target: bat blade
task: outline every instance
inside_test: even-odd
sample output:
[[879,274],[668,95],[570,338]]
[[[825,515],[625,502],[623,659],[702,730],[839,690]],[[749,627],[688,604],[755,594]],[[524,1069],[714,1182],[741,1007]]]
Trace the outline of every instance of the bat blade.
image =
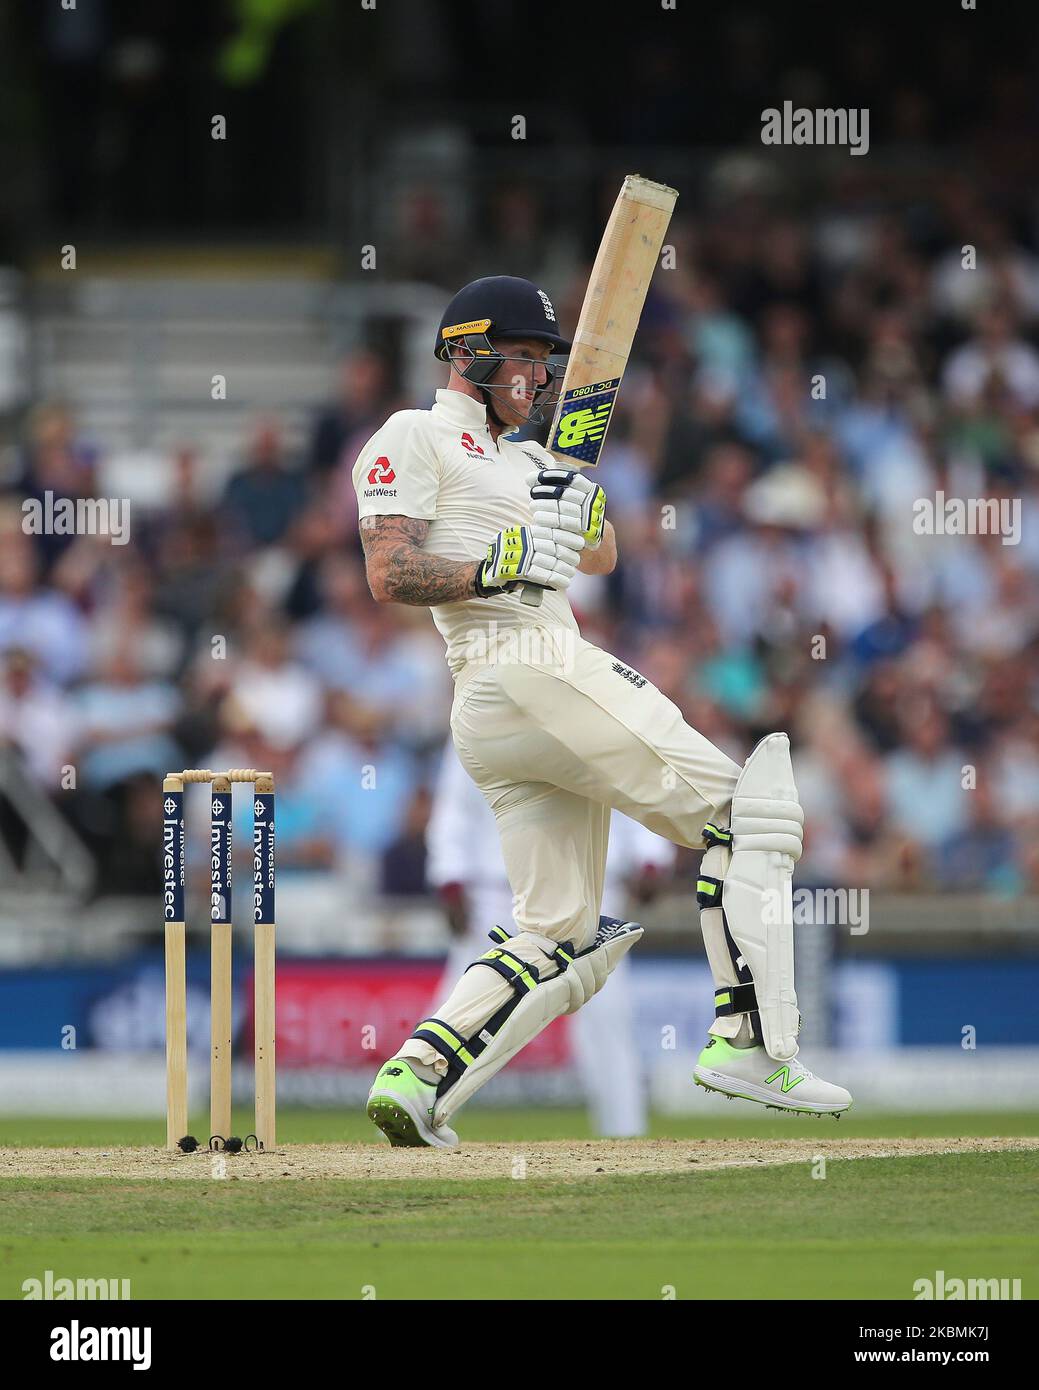
[[598,462],[646,296],[678,194],[676,190],[636,175],[626,176],[609,219],[592,270],[561,391],[549,434],[548,449],[571,467],[593,466]]
[[[617,396],[650,283],[678,195],[676,190],[634,174],[626,176],[612,211],[593,266],[548,439],[548,450],[565,466],[573,468],[597,465],[612,417]],[[520,599],[531,607],[540,605],[543,591],[536,585],[524,585]]]

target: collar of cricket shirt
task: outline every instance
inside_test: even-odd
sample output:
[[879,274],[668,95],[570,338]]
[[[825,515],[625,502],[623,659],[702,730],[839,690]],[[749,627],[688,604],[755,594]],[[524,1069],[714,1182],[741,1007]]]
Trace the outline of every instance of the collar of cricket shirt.
[[[485,405],[459,391],[442,388],[436,390],[433,414],[449,423],[471,428],[475,427],[487,428],[487,413]],[[503,430],[499,438],[507,438],[518,431],[519,425]]]

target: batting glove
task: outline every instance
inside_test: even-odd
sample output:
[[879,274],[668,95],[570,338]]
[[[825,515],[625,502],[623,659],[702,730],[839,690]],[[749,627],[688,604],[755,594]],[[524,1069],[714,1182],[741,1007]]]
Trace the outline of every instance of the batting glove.
[[528,475],[526,479],[532,499],[534,524],[570,534],[583,540],[586,547],[593,550],[601,544],[604,532],[606,499],[604,489],[579,471],[560,468],[546,468]]
[[576,571],[581,547],[579,539],[567,533],[540,526],[517,525],[501,530],[488,547],[487,557],[480,565],[476,574],[476,594],[480,597],[487,597],[496,592],[511,592],[522,582],[526,581],[556,590],[566,590]]

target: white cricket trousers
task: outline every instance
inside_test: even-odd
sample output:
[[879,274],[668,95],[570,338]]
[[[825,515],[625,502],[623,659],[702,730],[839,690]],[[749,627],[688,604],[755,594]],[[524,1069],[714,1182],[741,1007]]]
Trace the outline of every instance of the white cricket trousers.
[[[480,788],[495,815],[513,900],[516,933],[529,931],[581,950],[591,942],[599,920],[611,808],[622,812],[681,846],[700,848],[702,826],[713,817],[726,819],[740,767],[684,721],[679,709],[647,679],[573,633],[565,632],[553,660],[521,660],[511,648],[507,659],[470,662],[457,676],[451,719],[452,736],[462,764]],[[511,995],[511,987],[491,969],[469,969],[434,1015],[465,1038],[472,1037]],[[397,1053],[446,1072],[447,1063],[428,1042],[410,1037]],[[544,964],[545,956],[534,942],[517,939],[510,948],[529,963]],[[554,638],[546,635],[546,654]]]
[[514,916],[518,930],[529,930],[580,949],[589,944],[598,922],[611,809],[616,809],[677,844],[701,849],[702,826],[714,816],[726,817],[740,767],[683,720],[680,710],[643,676],[574,634],[563,659],[538,664],[516,660],[467,665],[457,679],[451,718],[452,735],[461,762],[482,791],[496,817],[508,877],[514,893]]

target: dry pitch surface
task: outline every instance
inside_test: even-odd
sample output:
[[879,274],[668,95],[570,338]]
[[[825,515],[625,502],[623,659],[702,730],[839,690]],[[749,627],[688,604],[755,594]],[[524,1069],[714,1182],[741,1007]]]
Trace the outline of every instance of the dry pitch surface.
[[670,1173],[810,1162],[820,1154],[831,1160],[1039,1150],[1039,1137],[982,1137],[891,1139],[841,1139],[817,1133],[811,1139],[688,1139],[559,1141],[532,1143],[465,1143],[451,1150],[389,1148],[370,1144],[292,1144],[267,1154],[247,1153],[228,1155],[218,1174],[214,1160],[221,1156],[204,1149],[188,1155],[147,1148],[0,1148],[0,1178],[155,1178],[268,1180],[280,1178],[311,1179],[482,1179],[515,1177],[517,1160],[523,1160],[523,1177],[573,1179],[599,1175]]

